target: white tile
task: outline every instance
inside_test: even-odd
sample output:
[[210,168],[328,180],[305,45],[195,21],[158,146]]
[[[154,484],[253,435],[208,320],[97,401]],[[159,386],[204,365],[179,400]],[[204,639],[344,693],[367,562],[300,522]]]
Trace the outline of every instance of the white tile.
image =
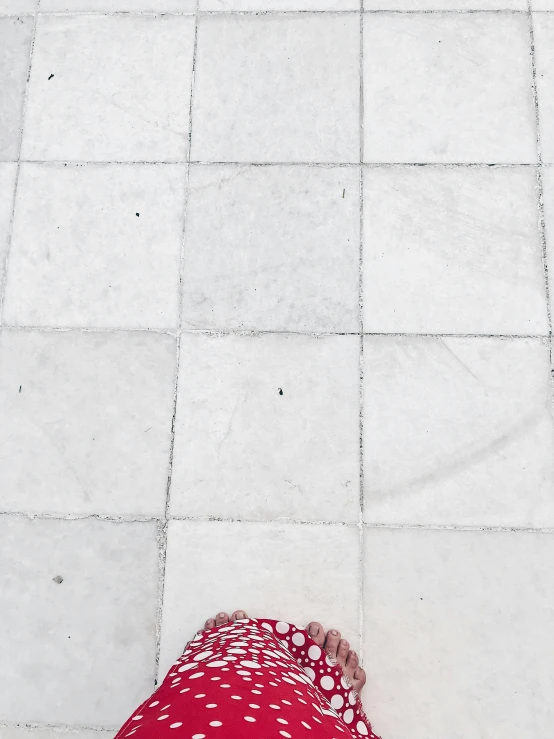
[[209,16],[200,18],[193,113],[192,159],[209,161],[284,162],[292,161],[355,162],[359,160],[359,18],[354,15],[297,15],[287,16]]
[[[549,13],[534,13],[533,19],[537,73],[536,79],[539,107],[542,161],[548,163],[554,163],[554,135],[552,131],[554,124],[554,94],[553,90],[554,80],[553,66],[554,62],[554,16]],[[554,4],[548,3],[553,10]]]
[[427,10],[444,10],[448,11],[465,10],[514,10],[527,11],[527,0],[364,0],[364,10],[406,10],[410,11]]
[[6,290],[5,322],[21,325],[151,328],[175,328],[178,323],[179,268],[182,236],[186,169],[180,165],[93,165],[81,167],[25,164],[21,167]]
[[178,404],[171,495],[171,512],[175,515],[208,515],[265,519],[281,517],[304,520],[355,521],[358,516],[359,474],[359,340],[357,336],[315,337],[279,334],[257,336],[220,336],[186,335],[182,336]]
[[369,676],[363,703],[376,733],[388,739],[460,739],[464,737],[539,739],[551,735],[554,724],[554,708],[550,697],[554,689],[554,643],[551,636],[554,628],[554,577],[551,565],[554,555],[553,535],[506,532],[372,530],[366,532],[365,561],[364,648]]
[[198,629],[202,628],[206,619],[223,610],[232,611],[242,608],[252,617],[281,619],[304,626],[311,620],[320,620],[325,628],[338,628],[357,650],[359,645],[358,623],[359,573],[359,535],[356,527],[284,524],[170,521],[169,528],[163,610],[160,676],[164,674]]
[[364,426],[365,520],[371,522],[423,524],[452,524],[552,527],[554,523],[554,433],[550,411],[549,346],[538,339],[424,338],[367,337],[365,344],[365,421]]
[[548,334],[548,328],[541,240],[538,225],[538,196],[535,171],[531,168],[416,168],[365,169],[364,176],[364,330],[369,332],[523,334]]
[[231,10],[240,11],[266,11],[270,10],[283,11],[333,11],[356,10],[360,10],[360,0],[200,0],[200,9],[214,11],[227,11]]
[[0,73],[2,81],[2,93],[0,97],[0,160],[13,160],[18,158],[24,99],[27,78],[29,67],[29,55],[33,24],[33,19],[29,17],[5,17],[0,19]]
[[[538,11],[554,11],[554,0],[531,0],[531,6],[533,10]],[[535,22],[538,16],[534,16]]]
[[200,328],[315,331],[358,331],[359,213],[359,171],[355,168],[192,166],[190,178],[184,273],[184,326]]
[[23,158],[54,160],[137,161],[184,160],[188,145],[191,66],[194,36],[194,18],[190,16],[41,16],[38,22],[22,151]]
[[0,13],[15,13],[34,12],[36,9],[38,4],[38,0],[0,0]]
[[529,30],[527,17],[516,14],[366,14],[364,25],[365,162],[536,162],[536,145]]
[[130,12],[170,12],[191,13],[195,11],[196,5],[196,0],[41,0],[40,11],[66,11],[70,12],[87,11]]
[[0,338],[0,495],[1,510],[86,514],[159,514],[164,511],[168,470],[174,386],[175,342],[171,337],[155,334],[132,333],[16,332],[4,330]]
[[[0,642],[0,658],[3,669],[2,689],[0,693],[0,718],[6,722],[59,724],[114,727],[119,725],[153,689],[155,658],[155,627],[157,592],[158,558],[155,523],[116,523],[91,520],[79,521],[2,517],[0,521],[1,540],[0,597],[3,626]],[[62,577],[61,584],[53,580]]]
[[2,289],[3,271],[8,243],[11,217],[12,213],[13,199],[17,166],[17,163],[0,163],[0,295]]

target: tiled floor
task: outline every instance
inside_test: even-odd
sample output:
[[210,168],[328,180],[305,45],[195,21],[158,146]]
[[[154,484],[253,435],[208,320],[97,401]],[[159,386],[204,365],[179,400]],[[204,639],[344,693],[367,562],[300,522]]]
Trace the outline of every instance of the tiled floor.
[[0,0],[0,615],[0,739],[108,739],[208,615],[222,608],[302,622],[314,617],[342,629],[364,656],[369,678],[365,700],[376,729],[386,739],[546,739],[554,737],[554,429],[548,260],[554,272],[554,0],[524,0],[362,0],[271,0]]

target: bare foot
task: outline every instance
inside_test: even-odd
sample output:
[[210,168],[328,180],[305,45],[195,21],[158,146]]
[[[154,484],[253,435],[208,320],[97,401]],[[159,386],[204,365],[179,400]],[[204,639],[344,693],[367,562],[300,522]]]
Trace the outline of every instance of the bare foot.
[[238,610],[233,613],[231,617],[229,618],[228,614],[224,612],[219,613],[215,618],[210,618],[205,622],[204,629],[210,629],[215,627],[220,626],[231,621],[231,622],[242,619],[248,618],[247,614],[242,610]]
[[348,641],[342,639],[339,631],[334,629],[329,630],[326,635],[321,623],[315,622],[311,622],[307,628],[308,633],[313,640],[326,652],[329,657],[335,660],[341,665],[343,672],[349,679],[355,691],[360,693],[366,681],[366,673],[359,665],[359,660],[357,654],[351,650]]

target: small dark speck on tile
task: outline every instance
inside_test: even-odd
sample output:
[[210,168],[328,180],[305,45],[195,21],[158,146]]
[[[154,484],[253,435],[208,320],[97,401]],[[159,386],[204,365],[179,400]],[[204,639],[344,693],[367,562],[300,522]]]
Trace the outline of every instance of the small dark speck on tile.
[[51,80],[54,76],[53,72],[48,78],[48,80]]
[[22,390],[22,386],[20,384],[19,388],[19,392],[20,394]]
[[423,598],[421,597],[420,596],[420,600],[423,601]]
[[281,395],[283,395],[283,392],[282,388],[278,388],[279,395],[283,396]]
[[59,575],[53,578],[53,581],[58,584],[61,584],[63,581],[63,577]]
[[139,217],[140,215],[140,213],[136,212],[136,216]]
[[343,189],[342,199],[343,198],[344,200],[345,196],[345,189]]
[[144,433],[146,433],[150,430],[151,430],[152,427],[150,427],[146,429]]

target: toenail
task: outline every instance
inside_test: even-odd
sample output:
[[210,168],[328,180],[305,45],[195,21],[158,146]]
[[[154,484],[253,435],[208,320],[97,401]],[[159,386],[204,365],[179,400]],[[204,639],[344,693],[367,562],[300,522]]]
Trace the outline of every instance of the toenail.
[[309,626],[309,634],[312,636],[314,636],[318,634],[319,632],[319,628],[317,625],[313,624]]
[[337,631],[333,629],[333,630],[330,631],[331,634],[336,635],[338,634],[338,631]]
[[223,612],[222,611],[219,615],[220,619],[221,618],[225,617],[225,613]]

